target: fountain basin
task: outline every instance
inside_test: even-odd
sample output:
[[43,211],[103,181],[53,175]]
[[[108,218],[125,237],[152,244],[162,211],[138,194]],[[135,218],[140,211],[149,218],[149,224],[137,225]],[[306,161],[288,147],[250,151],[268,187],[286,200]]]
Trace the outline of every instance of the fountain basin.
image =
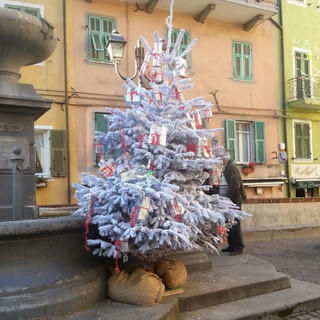
[[0,319],[4,320],[15,319],[40,319],[62,319],[68,315],[89,307],[104,300],[107,295],[106,267],[103,262],[84,249],[84,217],[67,216],[57,218],[0,222]]

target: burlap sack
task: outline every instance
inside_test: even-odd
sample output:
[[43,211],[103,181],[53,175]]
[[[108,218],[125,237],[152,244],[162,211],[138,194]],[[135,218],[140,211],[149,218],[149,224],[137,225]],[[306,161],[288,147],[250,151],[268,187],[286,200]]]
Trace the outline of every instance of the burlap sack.
[[167,289],[173,289],[179,287],[183,287],[186,281],[187,277],[187,272],[185,266],[181,262],[177,261],[172,261],[164,259],[161,260],[155,263],[154,273],[158,275],[162,280],[162,281]]
[[162,298],[165,288],[161,280],[158,276],[153,273],[145,271],[139,268],[129,275],[126,271],[122,271],[119,273],[113,273],[108,281],[108,294],[109,298],[116,301],[139,305],[144,306],[151,306],[160,302]]

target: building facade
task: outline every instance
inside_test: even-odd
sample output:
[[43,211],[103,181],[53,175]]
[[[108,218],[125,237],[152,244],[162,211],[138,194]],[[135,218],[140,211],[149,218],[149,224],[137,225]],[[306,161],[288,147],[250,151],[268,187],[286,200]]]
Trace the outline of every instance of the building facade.
[[[165,39],[167,28],[166,21],[170,7],[167,1],[146,1],[86,0],[62,1],[53,5],[51,1],[16,2],[3,0],[0,5],[8,4],[22,10],[39,7],[42,15],[56,26],[56,33],[61,40],[55,52],[50,59],[42,64],[23,68],[21,82],[31,82],[39,93],[53,100],[52,108],[36,122],[36,140],[39,162],[39,175],[46,179],[44,186],[37,188],[37,205],[57,205],[74,203],[72,182],[80,182],[82,172],[94,173],[98,170],[97,144],[94,138],[96,130],[108,131],[107,124],[101,120],[106,112],[105,107],[125,109],[123,80],[117,74],[106,48],[107,41],[115,28],[128,41],[119,69],[123,78],[135,75],[135,47],[141,34],[152,45],[155,31]],[[181,50],[196,38],[197,44],[187,57],[187,76],[192,78],[193,88],[185,92],[186,99],[201,96],[213,104],[213,117],[204,121],[207,128],[222,128],[212,143],[225,146],[231,150],[232,156],[241,171],[250,198],[279,198],[287,195],[287,173],[286,164],[281,163],[278,156],[280,145],[286,142],[283,130],[283,107],[281,62],[280,25],[277,21],[278,6],[277,1],[230,1],[186,0],[174,2],[173,13],[174,38],[181,28],[185,30]],[[242,168],[250,162],[255,163],[254,172],[246,173]]]
[[320,175],[320,146],[318,142],[318,138],[320,134],[320,116],[319,112],[320,108],[320,64],[319,29],[320,25],[319,16],[319,1],[291,0],[281,1],[282,20],[283,28],[283,44],[285,87],[285,111],[284,115],[287,137],[290,192],[290,197],[319,197]]

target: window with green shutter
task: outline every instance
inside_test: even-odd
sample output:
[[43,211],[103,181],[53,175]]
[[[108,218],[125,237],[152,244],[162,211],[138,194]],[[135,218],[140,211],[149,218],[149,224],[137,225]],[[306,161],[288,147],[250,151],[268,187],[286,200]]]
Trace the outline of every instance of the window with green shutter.
[[[95,113],[95,132],[98,132],[96,131],[107,133],[109,129],[109,124],[108,119],[104,116],[108,114],[106,113]],[[98,164],[100,160],[101,154],[95,152],[95,165],[99,165]]]
[[115,30],[115,20],[113,19],[94,16],[88,16],[88,55],[89,61],[100,62],[106,62],[106,63],[110,62],[110,58],[108,53],[106,49],[106,44],[113,30]]
[[231,159],[239,164],[252,162],[259,163],[266,163],[265,138],[265,123],[257,121],[257,122],[246,121],[226,120],[225,123],[225,128],[226,146],[230,151]]
[[51,175],[54,177],[59,177],[66,176],[66,134],[65,130],[51,130],[50,133],[51,158]]
[[40,18],[41,16],[40,12],[40,8],[24,6],[9,4],[5,4],[4,6],[5,8],[17,10],[34,16]]
[[237,41],[233,41],[233,47],[232,45],[233,55],[233,79],[238,80],[251,81],[253,80],[252,67],[252,48],[251,44]]
[[[187,48],[190,43],[190,33],[186,31],[185,30],[180,46],[178,50],[179,55],[180,54]],[[172,29],[171,42],[173,46],[175,42],[176,43],[180,30],[176,29],[174,29],[173,31]],[[189,52],[186,56],[182,57],[186,60],[187,64],[188,73],[192,72],[191,71],[191,53]]]
[[311,159],[312,154],[311,147],[311,122],[305,122],[295,121],[293,122],[294,128],[294,136],[295,158],[297,159]]

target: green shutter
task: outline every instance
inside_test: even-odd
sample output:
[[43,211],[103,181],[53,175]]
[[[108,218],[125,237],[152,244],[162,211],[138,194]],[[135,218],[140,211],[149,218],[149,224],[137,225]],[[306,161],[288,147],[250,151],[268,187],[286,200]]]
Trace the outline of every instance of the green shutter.
[[51,130],[50,133],[51,155],[51,175],[54,177],[59,177],[66,176],[66,134],[65,130]]
[[226,141],[226,146],[230,151],[231,160],[235,160],[235,121],[233,120],[225,120],[225,127],[226,131],[225,135]]
[[264,163],[266,162],[265,137],[265,122],[261,122],[257,121],[258,122],[254,122],[255,134],[255,149],[256,157],[255,162],[258,163]]
[[108,131],[108,119],[103,116],[107,115],[103,113],[96,113],[95,116],[95,131],[99,131],[107,133]]
[[247,43],[237,42],[239,41],[233,41],[232,47],[233,53],[233,78],[239,80],[252,80],[253,75],[252,72],[252,48],[251,44]]

